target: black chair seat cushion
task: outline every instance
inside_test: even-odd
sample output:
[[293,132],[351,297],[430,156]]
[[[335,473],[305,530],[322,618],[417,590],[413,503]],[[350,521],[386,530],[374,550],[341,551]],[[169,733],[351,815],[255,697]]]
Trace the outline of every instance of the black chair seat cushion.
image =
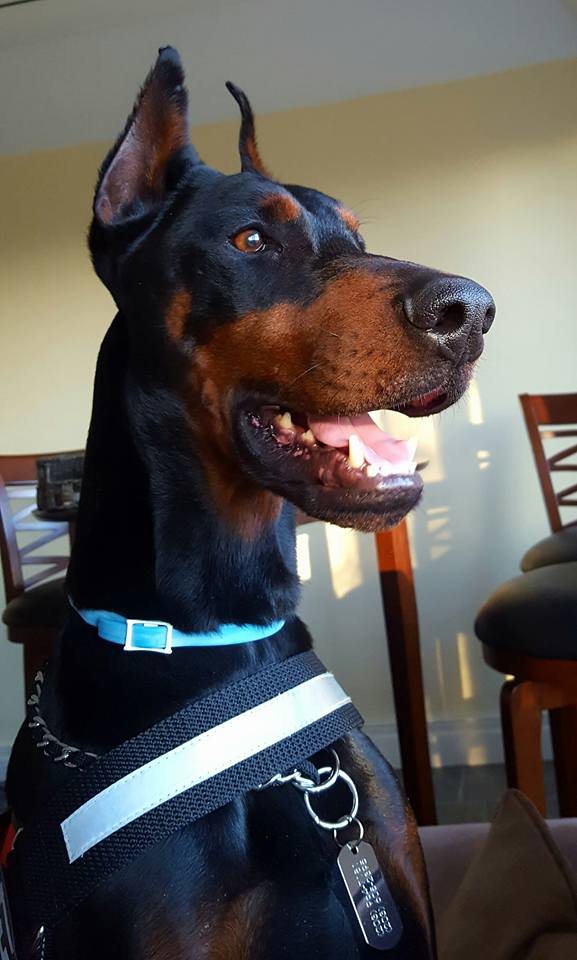
[[565,562],[577,562],[577,527],[569,527],[550,535],[538,542],[527,551],[521,561],[521,569],[525,572],[542,567]]
[[64,586],[65,578],[59,578],[38,585],[25,591],[10,601],[4,610],[2,617],[4,623],[10,627],[19,628],[49,628],[62,626],[69,608]]
[[539,658],[577,660],[577,561],[539,568],[508,581],[499,587],[486,601],[478,613],[475,625],[476,636],[486,645],[509,652]]

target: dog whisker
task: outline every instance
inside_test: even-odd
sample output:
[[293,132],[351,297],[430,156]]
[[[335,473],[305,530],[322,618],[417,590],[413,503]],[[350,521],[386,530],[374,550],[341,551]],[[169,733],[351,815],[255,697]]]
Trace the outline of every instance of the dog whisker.
[[321,365],[321,360],[308,368],[291,381],[288,385],[290,387],[300,379]]

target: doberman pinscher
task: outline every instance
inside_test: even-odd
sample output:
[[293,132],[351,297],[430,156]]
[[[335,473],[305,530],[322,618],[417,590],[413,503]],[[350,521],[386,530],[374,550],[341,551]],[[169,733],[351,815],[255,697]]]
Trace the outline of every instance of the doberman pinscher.
[[[422,485],[410,444],[386,436],[367,414],[383,408],[423,417],[446,408],[464,393],[495,313],[487,291],[468,279],[366,252],[355,214],[317,189],[281,184],[267,171],[258,152],[251,108],[242,90],[228,85],[241,110],[240,173],[228,177],[203,163],[190,143],[181,61],[172,47],[161,50],[124,130],[99,171],[89,243],[94,266],[119,308],[99,354],[76,541],[67,584],[75,608],[109,610],[130,617],[169,622],[183,632],[216,630],[221,624],[287,624],[268,640],[223,649],[178,649],[170,657],[134,656],[98,638],[96,630],[72,610],[44,684],[44,718],[61,741],[99,755],[207,692],[311,647],[310,635],[295,614],[299,590],[295,559],[295,505],[312,517],[366,532],[393,526],[420,500]],[[246,794],[145,852],[86,900],[55,931],[53,955],[61,960],[281,960],[349,960],[375,956],[335,887],[335,846],[313,825],[296,793],[285,788]],[[362,821],[402,915],[405,934],[390,958],[433,958],[435,951],[425,874],[415,824],[392,771],[369,740],[359,731],[338,741],[339,758],[360,789]],[[8,796],[16,821],[24,821],[45,793],[68,775],[64,764],[45,766],[19,740],[9,769]]]

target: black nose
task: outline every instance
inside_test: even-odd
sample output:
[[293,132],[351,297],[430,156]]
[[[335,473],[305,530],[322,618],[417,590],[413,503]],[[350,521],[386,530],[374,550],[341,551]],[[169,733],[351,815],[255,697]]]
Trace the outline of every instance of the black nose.
[[470,341],[470,354],[480,353],[482,346],[482,335],[487,333],[493,322],[496,310],[494,302],[487,290],[473,281],[465,278],[444,276],[430,281],[414,294],[404,297],[403,307],[406,318],[417,329],[433,333],[443,353],[453,359],[459,359]]

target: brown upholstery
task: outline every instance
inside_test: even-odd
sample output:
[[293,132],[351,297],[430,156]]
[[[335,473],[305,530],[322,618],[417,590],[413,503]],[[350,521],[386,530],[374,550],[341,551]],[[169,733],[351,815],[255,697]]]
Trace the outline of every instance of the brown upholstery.
[[[555,842],[555,836],[524,795],[517,791],[507,791],[487,833],[481,826],[453,828],[441,859],[439,839],[434,835],[435,827],[422,834],[438,924],[438,960],[573,960],[577,955],[577,877]],[[573,863],[577,858],[574,821],[573,831],[560,834],[570,844]],[[448,873],[457,887],[448,895],[440,890]],[[467,854],[467,831],[471,837]]]
[[[462,824],[420,827],[419,832],[428,874],[433,910],[437,925],[456,895],[467,870],[486,842],[490,827],[490,823],[466,823]],[[547,820],[547,825],[557,846],[569,865],[573,873],[577,878],[577,819],[573,818]]]

